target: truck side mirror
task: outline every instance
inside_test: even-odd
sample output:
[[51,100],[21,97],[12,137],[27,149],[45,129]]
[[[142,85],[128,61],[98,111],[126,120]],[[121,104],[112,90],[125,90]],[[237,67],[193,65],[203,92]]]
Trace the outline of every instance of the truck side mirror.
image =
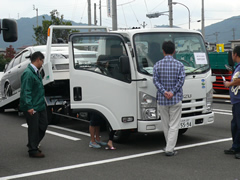
[[229,51],[228,54],[228,64],[233,67],[234,65],[234,63],[232,57],[232,51]]
[[120,72],[123,74],[130,74],[130,70],[129,57],[125,56],[122,56],[118,59],[120,60],[119,69],[120,67]]
[[[0,33],[2,29],[3,32],[3,38],[5,42],[13,42],[17,41],[18,37],[17,32],[17,24],[15,20],[11,19],[3,19],[2,22],[2,28],[0,26]],[[1,21],[0,23],[1,25]]]

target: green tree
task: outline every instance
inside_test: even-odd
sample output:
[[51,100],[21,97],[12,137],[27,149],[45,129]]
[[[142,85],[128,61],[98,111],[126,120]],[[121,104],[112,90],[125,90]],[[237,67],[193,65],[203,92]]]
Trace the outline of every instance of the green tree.
[[0,71],[2,72],[4,70],[5,66],[11,59],[6,59],[2,53],[0,56]]
[[[48,29],[50,25],[71,25],[73,24],[69,21],[65,21],[63,20],[64,16],[62,14],[59,18],[59,12],[56,10],[52,10],[50,13],[51,17],[51,21],[45,20],[45,17],[43,17],[42,26],[33,27],[34,32],[35,36],[33,36],[33,37],[38,45],[42,45],[47,43],[47,37]],[[60,37],[63,41],[67,41],[68,37],[69,34],[71,30],[55,30],[53,33],[53,42],[55,42],[56,43]]]
[[1,54],[0,57],[0,71],[3,71],[5,67],[5,65],[11,61],[11,59],[13,59],[16,53],[16,52],[12,46],[11,44],[10,46],[6,48],[6,50],[5,54]]

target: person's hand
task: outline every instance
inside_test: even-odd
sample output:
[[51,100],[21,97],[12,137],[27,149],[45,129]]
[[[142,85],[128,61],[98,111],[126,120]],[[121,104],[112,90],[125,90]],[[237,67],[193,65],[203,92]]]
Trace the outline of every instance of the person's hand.
[[165,90],[164,95],[167,99],[169,99],[169,95],[167,91],[166,92]]
[[168,100],[169,98],[170,100],[173,96],[173,93],[172,92],[168,92],[169,96]]
[[172,98],[173,97],[173,93],[169,91],[170,92],[165,91],[164,95],[168,100]]
[[34,109],[29,109],[28,112],[31,116],[32,115],[34,114]]
[[227,81],[224,81],[224,85],[227,89],[229,87],[231,82]]

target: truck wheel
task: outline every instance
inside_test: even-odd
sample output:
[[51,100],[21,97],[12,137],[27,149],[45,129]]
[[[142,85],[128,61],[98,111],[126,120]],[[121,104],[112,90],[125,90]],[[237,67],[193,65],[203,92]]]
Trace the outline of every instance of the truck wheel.
[[177,134],[182,135],[189,129],[187,128],[183,129],[179,129],[179,133]]
[[59,123],[59,119],[56,115],[52,114],[52,107],[47,107],[47,112],[48,124],[50,124],[55,125]]
[[114,140],[113,138],[114,142],[121,143],[126,142],[129,138],[131,133],[130,130],[117,130],[114,135]]

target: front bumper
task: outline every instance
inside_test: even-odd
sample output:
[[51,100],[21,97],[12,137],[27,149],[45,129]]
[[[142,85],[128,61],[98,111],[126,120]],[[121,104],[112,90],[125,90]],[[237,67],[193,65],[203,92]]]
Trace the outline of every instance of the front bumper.
[[[160,120],[148,121],[138,120],[138,132],[147,133],[155,132],[159,132],[163,131],[162,126],[162,121]],[[192,125],[191,128],[197,126],[206,125],[210,124],[214,122],[214,113],[212,112],[208,114],[196,115],[198,116],[186,117],[180,119],[182,120],[186,120],[186,119],[191,122]]]

